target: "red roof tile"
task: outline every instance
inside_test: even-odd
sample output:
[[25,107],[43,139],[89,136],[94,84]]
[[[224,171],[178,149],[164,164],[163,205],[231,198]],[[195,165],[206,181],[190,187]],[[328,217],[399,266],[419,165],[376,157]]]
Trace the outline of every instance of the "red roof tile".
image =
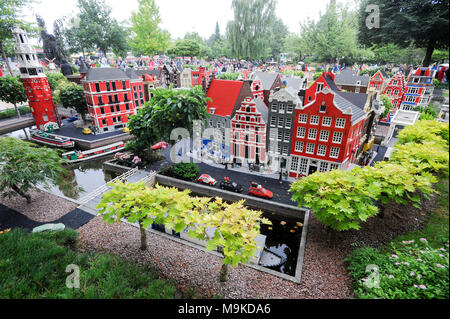
[[211,98],[212,102],[207,102],[208,112],[210,108],[215,108],[214,114],[222,116],[228,116],[232,114],[235,105],[238,97],[240,93],[243,83],[242,81],[237,81],[225,80],[213,79],[210,85],[206,96]]

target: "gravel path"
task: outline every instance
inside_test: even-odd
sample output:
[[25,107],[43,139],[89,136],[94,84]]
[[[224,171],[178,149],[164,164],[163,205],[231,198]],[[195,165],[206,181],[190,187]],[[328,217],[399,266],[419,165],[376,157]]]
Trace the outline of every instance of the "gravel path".
[[[302,283],[298,284],[267,274],[246,266],[230,267],[228,283],[221,283],[218,278],[221,265],[221,258],[152,233],[147,232],[148,248],[145,252],[139,250],[140,238],[138,229],[126,223],[114,224],[108,224],[102,221],[101,217],[96,217],[79,229],[79,250],[84,251],[99,250],[113,253],[117,255],[132,259],[141,264],[148,265],[158,269],[162,277],[173,279],[176,283],[178,288],[184,291],[189,288],[195,288],[199,297],[208,298],[219,295],[227,299],[244,298],[273,298],[277,299],[312,298],[348,298],[352,296],[349,284],[342,261],[343,255],[336,252],[335,248],[325,247],[314,235],[308,236],[308,241],[306,247]],[[313,231],[321,227],[313,217],[310,224]]]
[[15,196],[11,198],[0,196],[0,203],[23,214],[33,220],[41,222],[49,222],[58,219],[69,212],[76,208],[78,205],[74,203],[47,192],[34,189],[29,192],[33,201],[28,205],[25,199],[19,196]]

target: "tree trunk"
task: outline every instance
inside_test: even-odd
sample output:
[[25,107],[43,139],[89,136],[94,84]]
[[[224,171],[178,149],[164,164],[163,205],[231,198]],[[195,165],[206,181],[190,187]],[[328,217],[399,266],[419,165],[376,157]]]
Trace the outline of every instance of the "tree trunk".
[[430,39],[427,46],[426,53],[425,57],[423,61],[422,66],[427,67],[430,65],[433,52],[435,47],[436,41],[435,39]]
[[379,215],[378,213],[379,218],[384,218],[385,216],[385,209],[386,209],[385,205],[381,204],[380,203]]
[[143,227],[141,223],[139,223],[140,232],[141,240],[141,244],[140,249],[142,250],[146,250],[147,248],[146,231]]
[[7,58],[6,55],[3,45],[3,44],[4,43],[0,42],[0,48],[2,56],[3,60],[4,59],[7,66],[9,72],[12,77],[13,75],[13,73],[11,67]]
[[228,278],[227,279],[228,275],[228,271],[229,265],[227,264],[222,264],[221,270],[220,273],[220,281],[222,282],[226,282]]
[[14,108],[15,108],[19,118],[21,118],[21,115],[19,110],[16,104],[17,103],[12,103],[14,104]]
[[25,198],[27,202],[27,204],[30,204],[31,202],[31,196],[28,194],[27,194],[21,190],[21,189],[16,186],[12,186],[11,188],[17,193],[21,196]]

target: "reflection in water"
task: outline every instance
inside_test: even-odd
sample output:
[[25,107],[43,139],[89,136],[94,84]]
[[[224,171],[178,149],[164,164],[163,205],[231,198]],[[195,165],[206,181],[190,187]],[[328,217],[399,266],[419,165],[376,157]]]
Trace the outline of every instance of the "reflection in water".
[[282,220],[277,216],[271,214],[263,213],[263,216],[271,220],[272,225],[266,225],[262,224],[260,230],[261,234],[266,235],[266,241],[265,248],[286,259],[286,262],[280,266],[271,268],[272,269],[288,275],[295,276],[299,248],[300,244],[302,230],[303,229],[296,224],[299,220],[285,218]]

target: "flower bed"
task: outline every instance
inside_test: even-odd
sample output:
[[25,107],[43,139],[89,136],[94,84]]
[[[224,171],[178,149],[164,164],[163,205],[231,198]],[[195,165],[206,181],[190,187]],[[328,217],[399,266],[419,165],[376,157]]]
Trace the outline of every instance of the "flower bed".
[[355,250],[348,259],[350,263],[348,268],[354,280],[355,292],[359,298],[370,299],[374,298],[391,299],[449,299],[449,246],[448,241],[438,248],[432,248],[425,237],[418,240],[412,240],[393,243],[388,251],[384,251],[368,247]]

